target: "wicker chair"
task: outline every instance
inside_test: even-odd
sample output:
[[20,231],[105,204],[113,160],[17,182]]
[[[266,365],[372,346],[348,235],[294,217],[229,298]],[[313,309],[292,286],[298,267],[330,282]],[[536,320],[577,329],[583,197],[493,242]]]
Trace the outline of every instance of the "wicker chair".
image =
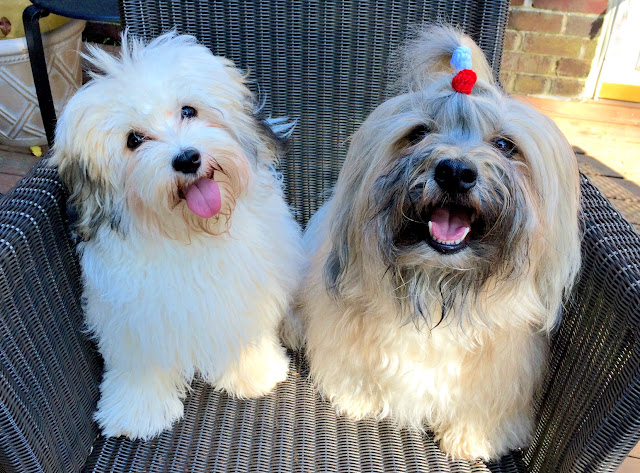
[[[307,380],[306,365],[300,354],[292,354],[290,377],[271,394],[259,400],[239,401],[215,392],[199,379],[185,403],[185,419],[150,442],[102,438],[93,420],[102,368],[99,355],[82,330],[80,267],[66,225],[66,192],[55,171],[39,165],[0,201],[0,472],[132,471],[399,472],[524,472],[557,473],[614,471],[640,436],[640,238],[585,177],[582,181],[584,219],[583,272],[565,311],[563,324],[555,335],[545,386],[537,401],[538,423],[532,445],[490,464],[450,460],[439,451],[431,436],[397,429],[389,422],[355,421],[336,417],[330,405],[319,397]],[[311,2],[280,0],[226,1],[123,0],[121,15],[132,32],[149,38],[170,27],[194,34],[215,51],[250,69],[272,115],[299,119],[289,158],[282,165],[290,200],[303,224],[319,204],[338,173],[349,136],[372,108],[386,97],[388,55],[405,36],[408,24],[439,18],[459,24],[478,41],[498,74],[509,1],[341,1]]]

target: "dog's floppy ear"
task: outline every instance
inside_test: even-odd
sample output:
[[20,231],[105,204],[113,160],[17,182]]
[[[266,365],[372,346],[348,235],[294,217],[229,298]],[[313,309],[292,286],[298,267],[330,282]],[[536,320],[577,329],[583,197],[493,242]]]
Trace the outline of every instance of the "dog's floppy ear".
[[471,38],[454,27],[443,25],[431,25],[419,31],[416,38],[408,42],[403,51],[402,64],[402,78],[401,83],[407,86],[412,90],[419,90],[443,74],[454,74],[455,72],[450,62],[454,51],[460,46],[467,46],[471,51],[472,69],[476,73],[478,80],[482,80],[490,84],[495,82],[493,72],[482,51]]
[[326,286],[329,292],[338,298],[342,293],[342,286],[348,270],[350,261],[348,228],[344,225],[334,225],[335,232],[331,233],[330,251],[327,257],[324,269],[324,277]]
[[257,156],[263,161],[267,161],[268,164],[277,165],[278,159],[282,157],[287,153],[290,137],[294,130],[296,122],[290,121],[288,117],[270,118],[264,118],[260,115],[260,111],[254,112],[254,117],[256,124],[256,128],[261,141],[268,150],[267,156]]
[[506,119],[517,135],[521,137],[520,149],[528,158],[528,170],[538,189],[544,189],[544,194],[539,194],[536,207],[538,212],[539,230],[538,237],[533,241],[536,248],[532,253],[531,261],[537,291],[548,310],[549,317],[544,326],[547,331],[554,327],[559,319],[555,310],[568,295],[579,269],[581,261],[581,230],[579,222],[580,204],[580,180],[578,166],[574,151],[561,131],[553,121],[530,106],[513,99],[509,99]]
[[121,206],[116,203],[112,184],[106,170],[100,166],[98,156],[88,154],[106,152],[103,146],[91,146],[90,140],[93,135],[85,107],[79,106],[76,94],[66,106],[58,121],[52,153],[48,165],[57,168],[63,182],[70,193],[67,205],[71,229],[83,240],[88,240],[94,237],[100,227],[107,224],[114,230],[120,230],[122,215]]

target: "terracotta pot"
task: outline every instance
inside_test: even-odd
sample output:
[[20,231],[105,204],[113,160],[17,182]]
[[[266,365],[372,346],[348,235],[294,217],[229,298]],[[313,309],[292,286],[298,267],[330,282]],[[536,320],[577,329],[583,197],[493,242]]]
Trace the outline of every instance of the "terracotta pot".
[[[47,143],[40,113],[31,70],[25,37],[0,40],[0,144],[27,147],[37,145],[43,145]],[[82,48],[81,37],[85,24],[84,20],[73,20],[43,35],[43,42],[54,104],[58,114],[66,102],[80,86],[82,81],[81,58],[79,54]]]

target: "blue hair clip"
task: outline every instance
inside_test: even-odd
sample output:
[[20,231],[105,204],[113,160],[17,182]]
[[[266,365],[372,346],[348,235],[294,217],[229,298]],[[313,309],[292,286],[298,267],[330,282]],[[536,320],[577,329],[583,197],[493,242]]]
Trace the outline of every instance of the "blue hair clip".
[[454,51],[450,63],[456,72],[466,69],[472,69],[471,54],[471,49],[466,46],[458,46]]

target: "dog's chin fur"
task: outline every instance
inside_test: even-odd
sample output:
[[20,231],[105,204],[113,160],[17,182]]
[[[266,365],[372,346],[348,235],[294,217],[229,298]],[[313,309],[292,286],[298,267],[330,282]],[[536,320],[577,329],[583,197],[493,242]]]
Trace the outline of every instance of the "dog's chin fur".
[[[300,301],[299,320],[286,323],[285,339],[292,346],[306,344],[312,378],[340,411],[355,418],[392,416],[400,425],[433,430],[443,451],[456,457],[492,459],[527,443],[532,433],[534,393],[545,365],[550,331],[558,323],[563,301],[579,269],[579,186],[577,164],[571,148],[552,121],[502,93],[482,53],[468,37],[449,27],[429,27],[407,49],[402,93],[379,106],[355,134],[331,200],[311,219],[304,238],[309,260]],[[439,251],[430,239],[426,221],[435,206],[464,205],[477,217],[463,246],[452,252]],[[478,174],[476,185],[465,194],[444,193],[434,181],[434,167],[444,158],[472,163]],[[461,43],[471,47],[478,80],[470,96],[452,91],[449,58]],[[507,137],[516,147],[511,154],[497,148],[496,137]]]
[[[286,377],[289,362],[276,332],[298,277],[302,257],[300,231],[285,203],[279,177],[274,170],[280,145],[269,124],[260,120],[243,77],[230,61],[214,56],[193,38],[169,33],[146,45],[124,35],[122,54],[117,59],[95,49],[89,58],[98,72],[68,103],[59,119],[51,165],[56,166],[69,191],[70,224],[80,241],[78,247],[83,273],[83,298],[88,331],[95,337],[106,364],[96,418],[105,435],[147,439],[167,428],[183,414],[183,399],[194,375],[199,374],[216,387],[238,397],[255,397],[265,394]],[[196,215],[187,207],[182,190],[201,176],[218,181],[222,203],[220,214],[207,219]],[[202,163],[196,174],[190,175],[176,171],[171,164],[175,156],[187,147],[200,151]],[[131,130],[147,137],[139,147],[130,150],[126,141]],[[180,117],[185,105],[197,110],[195,118]],[[288,132],[287,126],[276,119],[275,131]]]

